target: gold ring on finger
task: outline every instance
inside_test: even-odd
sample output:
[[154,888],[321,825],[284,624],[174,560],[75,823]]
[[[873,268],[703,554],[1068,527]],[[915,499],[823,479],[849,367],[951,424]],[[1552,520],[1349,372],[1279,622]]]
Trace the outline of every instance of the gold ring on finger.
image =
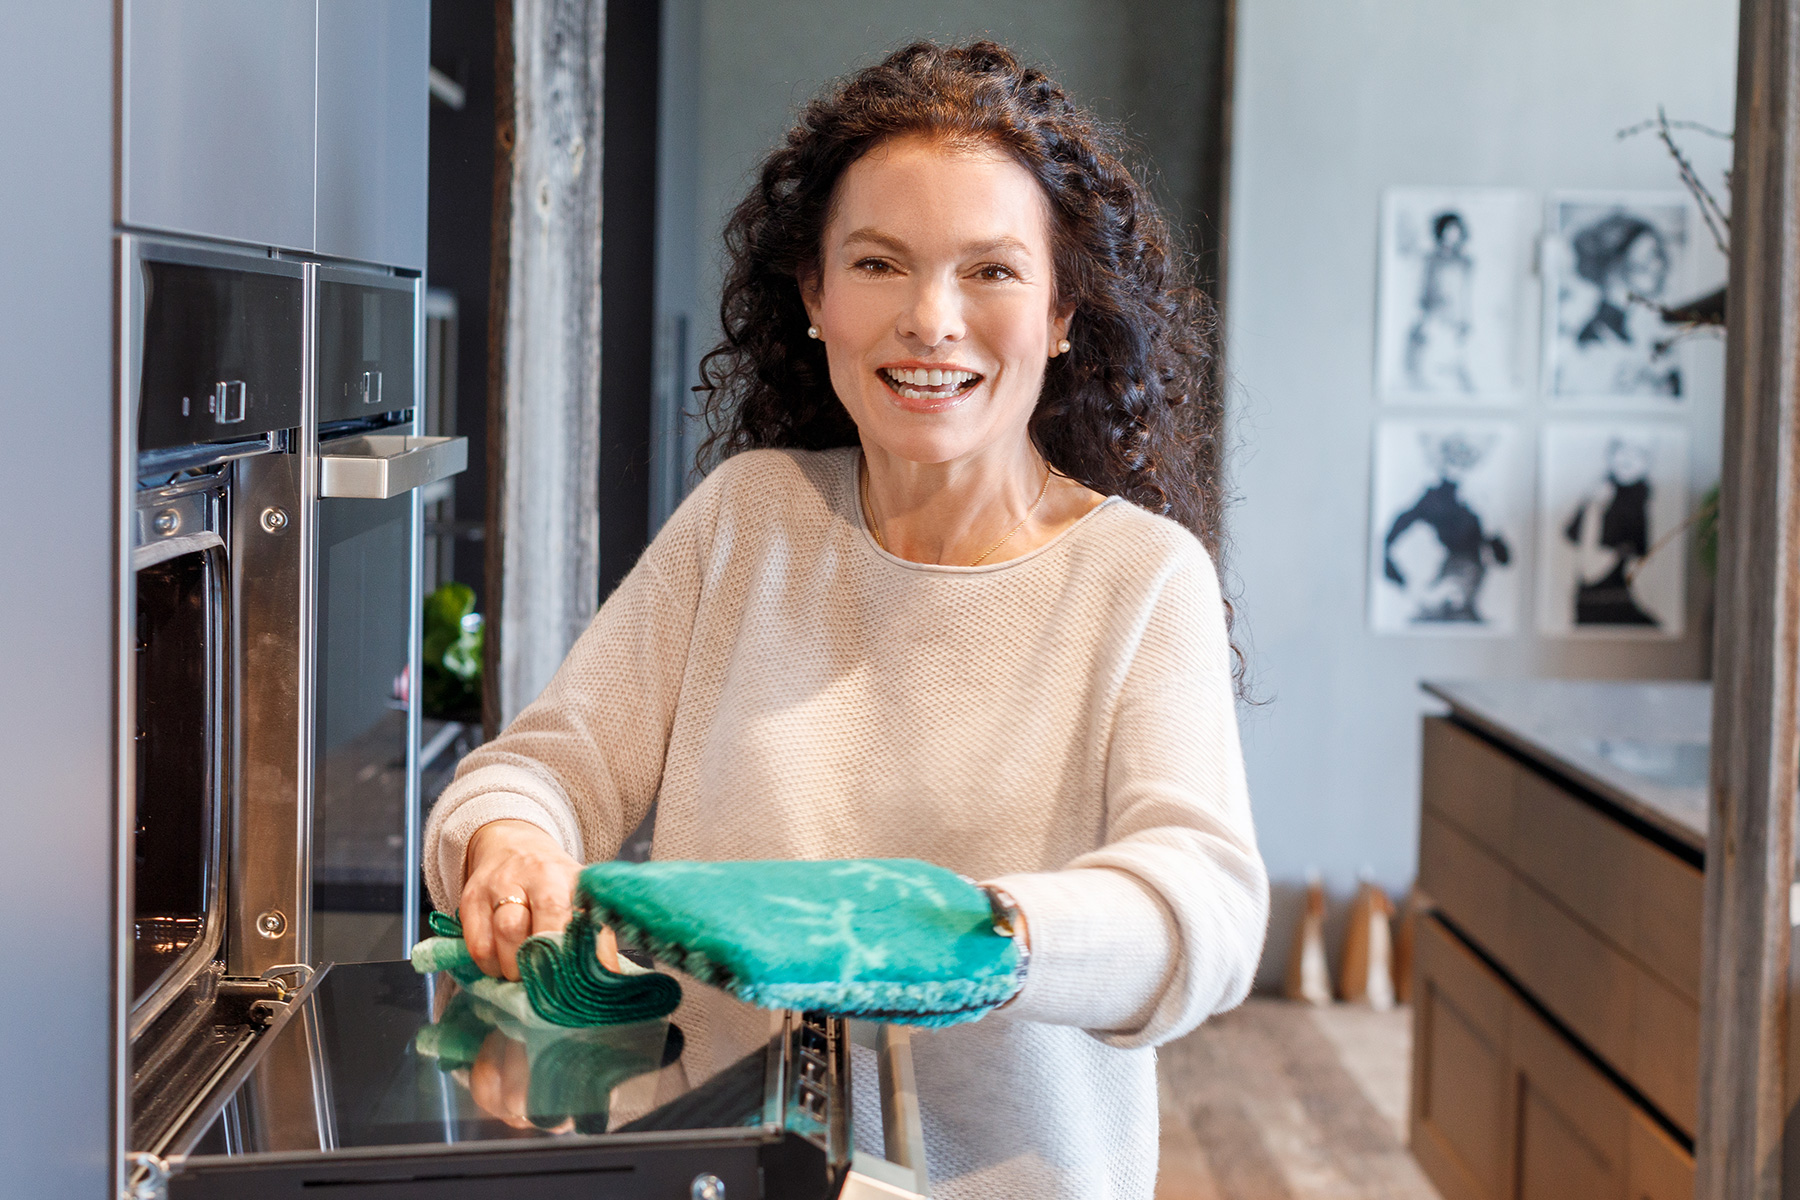
[[497,912],[499,908],[511,904],[516,904],[529,908],[528,900],[525,897],[517,895],[509,895],[503,897],[494,904],[493,911]]

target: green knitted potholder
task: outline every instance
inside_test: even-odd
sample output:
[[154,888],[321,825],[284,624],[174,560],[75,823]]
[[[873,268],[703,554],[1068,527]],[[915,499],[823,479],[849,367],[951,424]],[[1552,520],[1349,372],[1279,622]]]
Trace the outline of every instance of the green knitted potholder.
[[429,917],[435,936],[414,945],[410,960],[421,975],[444,970],[481,999],[525,1023],[541,1022],[569,1028],[624,1024],[666,1017],[681,1003],[681,989],[676,979],[623,962],[618,973],[600,964],[595,949],[596,924],[578,914],[560,934],[536,934],[521,945],[517,957],[521,980],[515,983],[487,977],[473,961],[457,919],[435,911]]
[[809,1010],[934,1027],[974,1020],[1017,993],[1021,981],[1020,951],[1013,938],[997,933],[989,894],[950,870],[913,859],[863,859],[827,861],[797,861],[598,863],[582,870],[574,900],[577,925],[609,924],[624,941],[644,948],[657,958],[759,1007]]

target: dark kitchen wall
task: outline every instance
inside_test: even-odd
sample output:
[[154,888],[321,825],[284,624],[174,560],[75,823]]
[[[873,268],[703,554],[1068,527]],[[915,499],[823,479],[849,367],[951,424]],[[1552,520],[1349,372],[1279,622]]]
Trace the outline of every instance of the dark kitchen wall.
[[[606,17],[603,169],[600,523],[601,596],[607,595],[633,564],[649,538],[650,415],[653,359],[660,5],[656,0],[610,0]],[[463,89],[465,105],[459,110],[437,100],[431,106],[428,286],[455,294],[458,320],[456,432],[470,439],[469,470],[457,478],[455,578],[483,592],[482,524],[487,500],[488,329],[495,157],[495,7],[467,1],[433,5],[431,64]]]
[[460,111],[436,99],[430,107],[429,211],[426,285],[451,291],[457,301],[456,433],[469,438],[468,468],[455,481],[455,508],[459,530],[454,578],[475,588],[480,608],[485,564],[480,539],[487,495],[488,320],[494,161],[495,57],[493,4],[470,0],[434,3],[431,18],[431,64],[462,88],[466,102]]
[[606,16],[602,202],[602,303],[600,529],[600,596],[606,597],[635,562],[650,536],[650,457],[656,253],[659,43],[661,6],[660,0],[609,0]]
[[110,0],[60,0],[52,4],[8,4],[0,48],[0,197],[0,449],[0,644],[4,649],[0,686],[0,808],[7,826],[0,848],[0,949],[10,977],[0,989],[0,1166],[5,1196],[98,1198],[120,1194],[113,1170],[114,940],[114,599],[120,555],[114,536],[116,429],[113,336],[114,3]]

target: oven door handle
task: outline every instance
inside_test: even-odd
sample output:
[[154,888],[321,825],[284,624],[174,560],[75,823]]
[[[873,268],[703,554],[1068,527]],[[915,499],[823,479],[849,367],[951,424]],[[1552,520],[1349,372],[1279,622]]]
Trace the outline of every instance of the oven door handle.
[[468,464],[468,442],[466,437],[431,437],[391,434],[371,434],[338,439],[321,445],[320,496],[328,498],[385,500],[463,472]]
[[217,532],[203,531],[191,534],[164,538],[152,543],[138,546],[133,549],[132,564],[134,572],[192,553],[203,553],[213,551],[224,552],[225,544]]

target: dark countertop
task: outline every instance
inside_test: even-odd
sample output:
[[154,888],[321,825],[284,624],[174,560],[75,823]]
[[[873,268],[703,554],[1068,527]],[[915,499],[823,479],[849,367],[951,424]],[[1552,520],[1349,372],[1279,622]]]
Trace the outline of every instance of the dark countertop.
[[1706,840],[1711,691],[1709,682],[1634,682],[1537,680],[1425,681],[1423,690],[1447,702],[1458,719],[1613,803],[1684,845],[1704,854]]

